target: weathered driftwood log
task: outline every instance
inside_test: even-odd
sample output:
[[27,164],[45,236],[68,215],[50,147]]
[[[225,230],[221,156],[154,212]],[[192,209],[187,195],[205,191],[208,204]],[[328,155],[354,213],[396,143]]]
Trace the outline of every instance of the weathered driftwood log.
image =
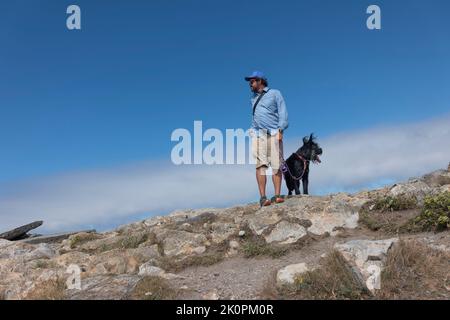
[[47,235],[35,237],[31,237],[20,241],[22,242],[30,244],[48,243],[53,242],[58,242],[64,240],[68,238],[72,235],[83,232],[86,233],[94,233],[97,231],[95,230],[85,230],[81,231],[71,232]]
[[21,239],[26,236],[27,232],[36,228],[37,228],[43,224],[43,221],[38,221],[31,223],[0,234],[0,238],[3,239],[9,240],[11,241]]

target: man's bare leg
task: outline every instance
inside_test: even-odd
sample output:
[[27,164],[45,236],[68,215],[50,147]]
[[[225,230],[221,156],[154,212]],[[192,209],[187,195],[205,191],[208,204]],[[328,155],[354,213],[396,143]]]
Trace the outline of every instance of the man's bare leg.
[[275,175],[273,172],[272,179],[274,185],[275,195],[280,195],[281,193],[282,175],[282,174],[281,170],[277,170]]
[[266,196],[266,171],[267,167],[265,166],[263,166],[256,169],[256,177],[258,185],[259,191],[261,197]]

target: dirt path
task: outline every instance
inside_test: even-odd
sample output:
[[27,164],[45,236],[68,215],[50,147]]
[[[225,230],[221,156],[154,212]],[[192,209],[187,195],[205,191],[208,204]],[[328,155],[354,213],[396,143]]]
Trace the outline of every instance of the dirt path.
[[291,251],[286,255],[276,259],[269,257],[246,258],[242,257],[229,258],[221,262],[211,266],[206,266],[191,267],[182,271],[178,275],[184,277],[181,279],[173,280],[172,283],[176,288],[184,288],[184,292],[181,296],[182,299],[212,299],[216,298],[225,299],[258,299],[263,291],[270,278],[273,278],[278,270],[288,265],[304,262],[308,265],[316,265],[322,255],[331,251],[335,243],[357,239],[380,239],[380,235],[366,230],[354,230],[352,231],[345,231],[341,236],[331,237],[315,240],[300,249]]

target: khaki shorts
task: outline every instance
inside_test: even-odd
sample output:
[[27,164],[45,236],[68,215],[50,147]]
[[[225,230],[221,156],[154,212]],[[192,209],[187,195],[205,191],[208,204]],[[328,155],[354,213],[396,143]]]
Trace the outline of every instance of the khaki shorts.
[[252,152],[253,156],[256,160],[256,169],[264,166],[269,167],[269,166],[275,171],[280,168],[280,144],[282,149],[282,143],[278,140],[276,135],[272,136],[268,135],[262,135],[258,137],[254,136],[252,139]]

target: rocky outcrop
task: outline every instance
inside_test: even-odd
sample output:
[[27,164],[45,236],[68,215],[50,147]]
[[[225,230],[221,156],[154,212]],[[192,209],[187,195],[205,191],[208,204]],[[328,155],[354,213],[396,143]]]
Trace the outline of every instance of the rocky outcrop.
[[14,229],[0,234],[0,239],[13,240],[21,239],[27,237],[27,232],[30,232],[29,231],[37,228],[43,224],[43,221],[37,221]]
[[[179,275],[172,272],[194,264],[207,265],[226,259],[242,259],[241,251],[249,249],[251,239],[256,239],[259,247],[261,243],[276,248],[299,248],[308,239],[335,239],[333,243],[340,242],[333,247],[342,254],[348,264],[369,290],[375,291],[380,287],[379,274],[383,269],[386,256],[397,239],[389,237],[385,240],[357,239],[341,242],[339,236],[346,230],[357,230],[361,210],[368,203],[379,197],[402,195],[413,195],[420,200],[426,195],[441,192],[450,188],[450,172],[441,170],[422,177],[377,190],[365,191],[353,194],[340,193],[324,196],[296,196],[289,198],[283,203],[261,208],[256,204],[243,205],[224,209],[211,208],[196,210],[178,210],[166,216],[156,217],[126,225],[106,233],[84,232],[70,235],[64,240],[60,239],[49,243],[27,243],[0,239],[0,296],[9,299],[25,299],[42,295],[42,288],[51,287],[52,297],[72,299],[119,299],[126,298],[139,280],[145,277],[158,277],[170,281],[181,281]],[[277,284],[292,284],[297,276],[316,267],[304,259],[293,264],[281,263],[277,268]],[[80,277],[81,290],[67,288],[68,277]],[[207,296],[216,297],[216,293]]]
[[427,195],[437,194],[446,191],[450,191],[450,172],[445,170],[439,170],[431,173],[427,174],[422,177],[409,179],[407,182],[395,184],[391,187],[389,189],[388,195],[394,196],[405,195],[403,196],[415,197],[418,201],[419,205],[423,204],[424,197]]

